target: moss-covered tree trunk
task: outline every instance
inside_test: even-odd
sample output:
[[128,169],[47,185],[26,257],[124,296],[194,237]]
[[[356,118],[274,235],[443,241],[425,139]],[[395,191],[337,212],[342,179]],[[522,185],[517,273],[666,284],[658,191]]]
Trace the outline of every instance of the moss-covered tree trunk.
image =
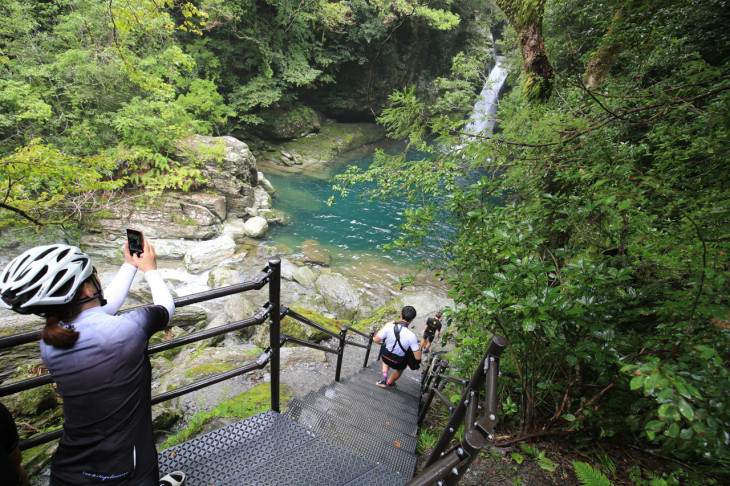
[[623,21],[626,10],[626,6],[622,5],[613,16],[611,25],[602,42],[591,57],[584,76],[583,82],[586,88],[593,89],[603,84],[621,52],[623,48],[623,42],[617,34]]
[[524,70],[526,77],[524,87],[528,92],[531,98],[538,101],[548,100],[552,92],[554,77],[545,49],[542,24],[546,0],[496,0],[497,5],[502,9],[512,26],[519,36]]

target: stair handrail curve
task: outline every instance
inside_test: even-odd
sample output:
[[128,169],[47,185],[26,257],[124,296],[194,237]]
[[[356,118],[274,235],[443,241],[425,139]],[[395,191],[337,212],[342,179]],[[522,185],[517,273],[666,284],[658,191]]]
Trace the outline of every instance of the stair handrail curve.
[[[435,396],[439,396],[443,401],[447,402],[451,412],[450,418],[424,466],[423,470],[405,486],[456,485],[487,442],[494,442],[494,430],[498,422],[497,413],[498,402],[497,389],[500,357],[508,345],[507,339],[500,335],[493,335],[487,350],[475,369],[469,382],[444,373],[448,367],[448,362],[439,355],[435,356],[428,366],[422,377],[422,386],[427,392],[420,408],[418,424],[421,424]],[[439,389],[444,380],[466,385],[458,403],[454,405],[444,397]],[[460,444],[449,447],[457,431],[462,424],[466,430]],[[480,417],[482,388],[484,392],[485,411]]]

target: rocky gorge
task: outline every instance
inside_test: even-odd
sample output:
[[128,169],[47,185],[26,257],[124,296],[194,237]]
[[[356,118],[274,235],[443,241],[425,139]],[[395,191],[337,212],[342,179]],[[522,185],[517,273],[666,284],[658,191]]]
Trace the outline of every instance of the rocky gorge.
[[[181,142],[201,153],[210,154],[202,170],[207,182],[201,187],[189,192],[168,192],[149,201],[144,194],[130,194],[102,216],[86,222],[85,230],[77,243],[92,257],[104,285],[111,280],[121,262],[126,227],[139,228],[154,246],[163,276],[176,297],[252,280],[273,256],[281,258],[281,304],[336,332],[345,324],[366,332],[397,316],[402,305],[413,305],[419,312],[414,328],[418,334],[428,316],[452,304],[443,285],[424,273],[418,275],[412,286],[402,291],[396,283],[410,269],[366,261],[351,264],[346,274],[331,265],[328,249],[315,240],[307,240],[295,249],[265,239],[269,226],[287,224],[287,215],[276,209],[276,190],[259,168],[284,172],[315,171],[326,165],[335,154],[378,141],[384,135],[375,125],[323,123],[326,127],[298,141],[276,147],[259,145],[257,153],[263,161],[260,168],[257,158],[247,144],[234,137],[197,137]],[[257,360],[269,343],[267,323],[153,355],[153,396]],[[221,402],[245,395],[254,385],[269,381],[268,369],[236,378],[155,406],[152,411],[161,442],[173,431],[185,428],[198,414],[215,409]],[[227,324],[253,316],[269,296],[267,288],[176,309],[168,331],[153,336],[152,343]],[[288,393],[297,396],[334,379],[334,355],[302,347],[285,347],[281,353],[282,382]],[[58,425],[60,420],[60,400],[51,384],[2,399],[27,427],[22,433],[25,437]],[[44,372],[36,342],[1,352],[0,381],[7,383]],[[35,316],[20,316],[3,309],[0,336],[41,329],[43,321]],[[24,462],[32,475],[44,472],[54,448],[53,442],[24,452]],[[331,337],[287,318],[282,323],[282,333],[314,342],[328,341]],[[137,275],[126,304],[131,306],[149,303],[151,298],[141,275]],[[364,351],[350,346],[345,354],[345,375],[362,365]],[[29,246],[19,243],[2,251],[3,264]],[[311,146],[329,147],[329,151],[315,150]],[[357,341],[364,342],[364,338],[351,335]]]

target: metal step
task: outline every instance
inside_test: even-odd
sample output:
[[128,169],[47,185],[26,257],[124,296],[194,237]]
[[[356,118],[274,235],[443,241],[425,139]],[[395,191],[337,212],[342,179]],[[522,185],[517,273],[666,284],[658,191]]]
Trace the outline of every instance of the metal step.
[[261,464],[298,447],[308,448],[318,435],[304,428],[289,418],[270,410],[216,430],[160,452],[157,456],[161,475],[177,470],[184,470],[188,477],[185,486],[207,486],[212,483],[218,485],[237,484],[231,481],[252,465]]
[[398,421],[384,413],[381,413],[379,418],[364,414],[349,407],[346,407],[323,396],[315,393],[311,393],[300,400],[309,406],[331,415],[352,425],[364,431],[376,436],[389,443],[398,443],[400,448],[409,452],[415,453],[417,440],[414,434],[408,434],[400,430],[395,426],[404,427],[402,424],[397,424]]
[[361,375],[341,382],[345,386],[349,386],[370,391],[379,389],[381,393],[375,396],[379,398],[387,397],[388,402],[405,406],[407,409],[417,408],[420,397],[420,392],[410,389],[406,386],[399,386],[400,379],[396,384],[396,389],[390,387],[386,388],[382,388],[376,385],[377,381],[368,380],[366,376]]
[[[376,383],[382,378],[382,374],[369,370],[365,369],[352,375],[345,381],[352,382]],[[397,389],[398,389],[412,396],[414,399],[418,400],[420,396],[420,384],[402,377],[396,381]]]
[[396,390],[391,390],[383,389],[374,385],[357,386],[351,383],[340,383],[334,382],[329,385],[321,387],[318,392],[326,397],[337,401],[346,405],[353,402],[359,402],[368,407],[375,409],[386,409],[390,411],[395,415],[409,414],[413,416],[417,416],[417,403],[414,399],[414,404],[409,404],[393,401],[391,395],[395,395]]
[[[407,386],[413,386],[420,389],[421,378],[422,376],[421,370],[413,370],[407,369],[403,371],[401,376],[397,382],[400,387],[402,383]],[[365,373],[374,373],[377,382],[382,376],[382,371],[381,362],[374,362],[358,371],[356,374]]]
[[298,399],[292,399],[285,414],[304,427],[314,432],[325,436],[362,457],[382,465],[395,472],[409,478],[413,475],[417,459],[415,455],[384,441],[345,422],[310,406]]
[[[317,439],[304,446],[289,451],[285,454],[280,455],[263,464],[248,468],[230,482],[214,484],[222,486],[236,485],[257,486],[310,486],[314,485],[331,486],[347,484],[360,484],[360,478],[371,476],[374,469],[385,469],[324,437],[318,437]],[[389,478],[396,477],[399,485],[406,483],[391,471],[384,472],[383,476]],[[389,483],[378,483],[384,486]]]
[[[394,407],[372,407],[369,403],[364,403],[352,398],[348,395],[340,394],[327,389],[326,387],[322,387],[322,389],[316,392],[310,392],[316,395],[324,397],[324,399],[331,401],[364,414],[371,415],[378,413],[384,413],[391,418],[396,428],[410,435],[417,433],[416,421],[418,416],[407,411],[403,411]],[[374,415],[375,419],[380,416]]]
[[410,480],[387,469],[382,467],[376,467],[362,475],[343,485],[344,486],[401,486],[405,484]]
[[417,433],[417,425],[415,421],[415,417],[410,413],[402,414],[395,414],[389,410],[380,408],[376,409],[348,399],[346,403],[328,398],[315,391],[311,391],[301,399],[312,404],[320,401],[326,404],[333,404],[351,411],[353,413],[362,415],[377,423],[384,423],[389,427],[410,437],[416,437]]

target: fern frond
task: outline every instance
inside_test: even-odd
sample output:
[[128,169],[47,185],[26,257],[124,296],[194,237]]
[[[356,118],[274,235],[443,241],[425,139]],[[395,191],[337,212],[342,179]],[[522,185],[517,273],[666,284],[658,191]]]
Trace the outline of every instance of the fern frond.
[[579,482],[584,486],[612,486],[611,481],[602,473],[591,465],[583,462],[572,462],[576,472]]

